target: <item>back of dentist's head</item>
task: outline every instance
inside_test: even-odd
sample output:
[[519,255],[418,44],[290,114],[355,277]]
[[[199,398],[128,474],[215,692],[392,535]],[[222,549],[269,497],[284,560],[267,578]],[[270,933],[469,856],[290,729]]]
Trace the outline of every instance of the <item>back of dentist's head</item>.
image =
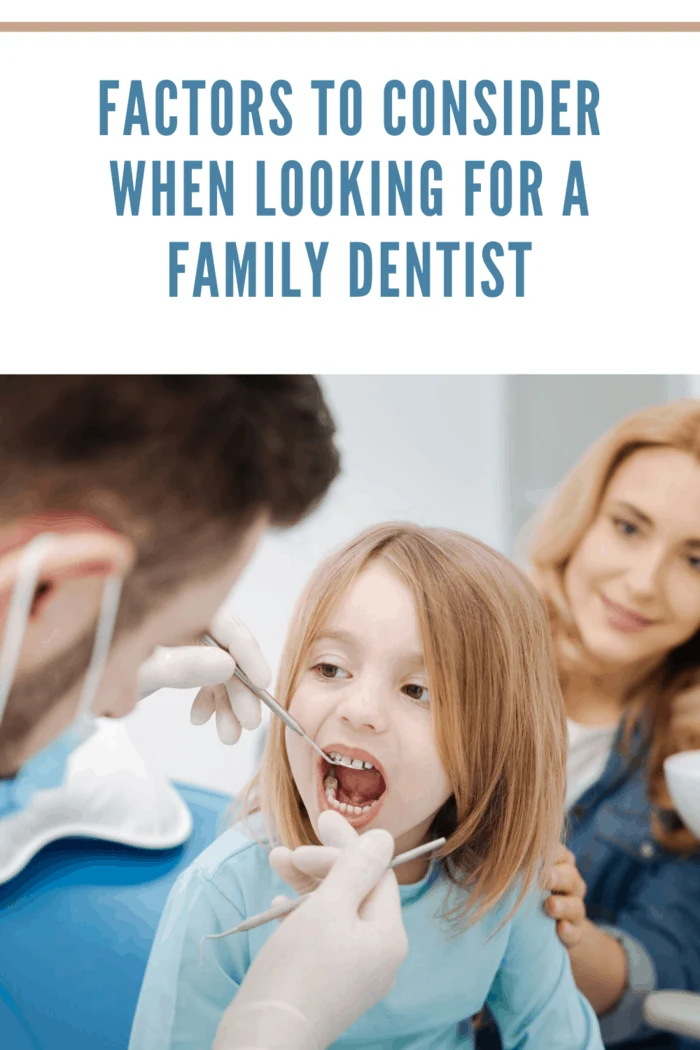
[[[430,836],[446,836],[443,866],[452,883],[468,892],[468,903],[459,902],[454,916],[461,918],[479,902],[468,918],[473,922],[517,884],[523,895],[556,849],[562,830],[566,751],[565,715],[554,663],[550,631],[544,604],[532,584],[508,559],[476,539],[452,530],[389,522],[372,527],[325,560],[314,573],[297,604],[283,653],[278,689],[279,701],[289,706],[308,653],[340,600],[367,565],[379,559],[391,568],[412,594],[420,626],[432,701],[434,731],[441,762],[450,779],[454,793],[436,817]],[[248,790],[248,811],[259,806],[273,823],[278,838],[289,848],[316,840],[292,776],[281,723],[273,719],[260,777]]]
[[[54,603],[37,666],[20,666],[0,728],[0,776],[11,773],[23,742],[43,718],[54,735],[68,717],[53,710],[84,674],[92,649],[98,601],[104,577],[112,571],[126,576],[114,639],[135,631],[166,601],[171,603],[168,631],[188,620],[174,599],[189,579],[214,579],[222,562],[251,547],[248,538],[258,525],[289,526],[300,520],[323,496],[338,471],[338,456],[333,441],[334,427],[316,380],[310,376],[7,376],[0,386],[0,635],[3,630],[19,553],[34,536],[46,531],[57,535],[56,554],[43,564],[32,614],[36,620]],[[198,591],[205,605],[217,589]]]

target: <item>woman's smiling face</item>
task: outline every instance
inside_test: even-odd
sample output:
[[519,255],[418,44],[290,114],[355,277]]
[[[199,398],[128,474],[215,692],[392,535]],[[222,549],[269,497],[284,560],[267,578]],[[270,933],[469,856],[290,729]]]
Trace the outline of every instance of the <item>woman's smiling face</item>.
[[411,593],[387,563],[376,559],[364,570],[346,592],[307,655],[289,710],[328,755],[354,760],[354,769],[322,762],[301,738],[287,730],[286,744],[293,776],[315,831],[321,810],[338,807],[355,828],[386,827],[396,839],[397,853],[424,842],[436,814],[452,794],[451,784],[440,762],[436,748],[421,634]]
[[591,654],[613,670],[656,662],[694,635],[700,626],[700,464],[694,456],[680,450],[662,447],[640,449],[624,461],[614,474],[604,494],[599,513],[569,561],[564,578],[567,600],[584,644]]

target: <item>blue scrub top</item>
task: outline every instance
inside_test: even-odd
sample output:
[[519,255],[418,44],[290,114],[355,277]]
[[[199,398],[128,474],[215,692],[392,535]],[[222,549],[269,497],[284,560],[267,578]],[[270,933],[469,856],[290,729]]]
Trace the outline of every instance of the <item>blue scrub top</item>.
[[168,893],[179,874],[214,840],[231,798],[195,787],[177,787],[193,815],[194,834],[184,846],[165,851],[140,850],[88,839],[66,839],[44,848],[21,874],[0,888],[0,1047],[4,1050],[125,1050],[148,956]]
[[[436,864],[421,882],[400,887],[403,916],[410,948],[391,991],[353,1024],[332,1046],[346,1050],[465,1050],[472,1045],[471,1025],[462,1023],[488,1002],[502,1029],[506,1050],[603,1050],[598,1024],[589,1004],[575,988],[566,952],[557,937],[554,923],[542,910],[540,893],[534,889],[511,918],[507,918],[515,898],[510,894],[466,930],[459,933],[442,917],[446,905],[457,904],[461,893],[447,901],[448,884]],[[204,1050],[211,1046],[220,1020],[253,960],[277,926],[271,923],[244,933],[206,943],[200,953],[201,937],[229,929],[246,917],[268,908],[273,897],[289,889],[269,867],[267,851],[236,828],[227,830],[176,883],[166,907],[146,973],[129,1050]],[[342,944],[327,965],[343,967]],[[299,950],[314,951],[313,944],[305,944]]]

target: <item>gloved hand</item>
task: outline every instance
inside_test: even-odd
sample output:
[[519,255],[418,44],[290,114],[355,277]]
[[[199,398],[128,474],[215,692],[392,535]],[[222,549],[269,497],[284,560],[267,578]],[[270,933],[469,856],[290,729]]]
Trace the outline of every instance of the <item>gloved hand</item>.
[[339,813],[325,810],[319,818],[319,834],[325,847],[301,847],[296,851],[273,851],[275,869],[281,861],[294,867],[299,854],[312,850],[317,862],[324,857],[323,869],[336,858],[329,873],[312,897],[286,918],[260,951],[247,973],[237,995],[221,1021],[212,1050],[323,1050],[391,989],[408,947],[402,920],[399,893],[394,873],[387,869],[395,848],[391,834],[377,828],[359,837]]
[[237,664],[259,688],[269,688],[271,673],[256,641],[248,629],[229,612],[221,609],[213,619],[209,632],[227,651],[218,650],[206,645],[170,648],[158,647],[140,669],[139,686],[141,699],[161,688],[191,688],[200,686],[191,709],[191,720],[194,725],[204,725],[215,711],[217,731],[223,744],[236,744],[243,728],[251,730],[257,728],[261,720],[260,702],[233,674]]
[[[300,846],[293,851],[286,847],[275,847],[269,855],[269,863],[279,877],[285,881],[300,895],[314,891],[328,874],[340,856],[342,848],[356,841],[358,835],[342,816],[340,822],[335,818],[341,815],[336,813],[332,819],[323,817],[323,846]],[[274,904],[279,904],[290,898],[278,895],[274,900]]]

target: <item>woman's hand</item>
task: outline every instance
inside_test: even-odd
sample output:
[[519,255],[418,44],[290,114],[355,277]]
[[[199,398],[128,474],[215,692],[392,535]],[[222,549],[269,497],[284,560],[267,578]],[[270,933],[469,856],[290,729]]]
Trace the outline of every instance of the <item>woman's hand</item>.
[[545,902],[545,912],[556,920],[556,928],[558,936],[567,949],[575,947],[581,939],[586,919],[584,900],[586,892],[586,885],[578,871],[574,854],[561,844],[555,862],[544,885],[552,892]]

